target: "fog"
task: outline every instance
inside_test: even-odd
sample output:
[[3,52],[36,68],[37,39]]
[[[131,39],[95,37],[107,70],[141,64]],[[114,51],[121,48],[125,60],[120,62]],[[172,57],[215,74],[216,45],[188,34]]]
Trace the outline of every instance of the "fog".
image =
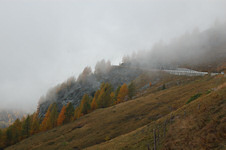
[[214,25],[209,28],[205,30],[200,32],[198,28],[194,29],[192,32],[188,32],[171,40],[167,43],[163,41],[157,42],[153,46],[150,50],[142,51],[138,51],[130,55],[124,56],[122,60],[124,66],[142,67],[148,69],[175,69],[179,67],[185,67],[188,69],[194,69],[198,71],[218,72],[223,71],[225,67],[226,53],[226,22],[221,23],[216,21]]
[[[74,0],[76,1],[62,0],[0,0],[0,100],[0,109],[23,109],[30,112],[35,110],[38,104],[39,98],[47,92],[51,88],[64,81],[69,77],[74,76],[76,79],[86,66],[90,66],[94,71],[96,62],[103,59],[111,61],[111,64],[116,65],[120,63],[123,56],[141,50],[150,50],[157,42],[161,41],[168,42],[172,39],[187,32],[190,32],[197,28],[202,32],[212,26],[217,21],[224,22],[226,17],[226,0],[170,0],[101,0]],[[102,67],[107,67],[109,63]],[[101,68],[100,64],[97,68]]]

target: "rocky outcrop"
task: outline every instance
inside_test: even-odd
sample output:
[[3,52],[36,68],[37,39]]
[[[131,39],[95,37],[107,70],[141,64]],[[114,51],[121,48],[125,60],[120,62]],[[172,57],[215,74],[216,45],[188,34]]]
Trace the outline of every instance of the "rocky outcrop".
[[38,109],[40,118],[43,118],[50,104],[54,102],[57,104],[58,110],[59,112],[63,106],[70,102],[72,103],[75,108],[79,105],[82,98],[84,94],[88,94],[92,96],[94,95],[96,90],[100,87],[101,83],[106,82],[110,83],[115,90],[116,88],[124,83],[129,83],[137,77],[142,73],[142,70],[135,68],[131,68],[119,66],[111,66],[110,70],[108,72],[102,73],[94,73],[86,74],[85,77],[82,77],[82,80],[78,80],[73,82],[70,82],[70,84],[65,84],[62,88],[58,88],[58,90],[53,91],[51,96],[47,96],[43,101],[39,103],[39,107]]

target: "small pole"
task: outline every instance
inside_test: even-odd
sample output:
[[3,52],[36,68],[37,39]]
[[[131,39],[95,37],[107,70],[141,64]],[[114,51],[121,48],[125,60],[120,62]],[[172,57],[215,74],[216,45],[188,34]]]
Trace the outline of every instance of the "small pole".
[[160,140],[158,139],[160,139],[160,135],[158,134],[160,134],[159,129],[160,127],[158,125],[157,137],[157,143],[158,145]]
[[171,125],[172,116],[172,112],[170,115],[170,123]]
[[166,126],[167,120],[165,120],[164,125],[164,138],[166,134]]

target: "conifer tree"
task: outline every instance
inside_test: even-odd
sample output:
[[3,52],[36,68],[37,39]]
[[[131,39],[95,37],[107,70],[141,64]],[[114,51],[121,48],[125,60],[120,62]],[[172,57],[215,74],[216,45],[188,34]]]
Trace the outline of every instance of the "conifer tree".
[[76,107],[74,114],[74,120],[75,120],[82,116],[81,112],[80,111],[80,107]]
[[128,87],[128,96],[131,100],[134,95],[135,97],[136,91],[135,84],[132,82],[131,82]]
[[152,85],[152,83],[150,81],[149,84],[150,88]]
[[13,138],[12,126],[9,126],[6,130],[6,141],[5,142],[6,146],[12,145],[13,143],[12,144]]
[[42,122],[40,126],[41,130],[41,131],[45,131],[49,129],[48,128],[49,124],[48,125],[49,122],[48,121],[50,116],[51,110],[51,104],[48,109]]
[[24,138],[25,136],[25,138],[30,136],[31,123],[31,119],[29,114],[26,119],[23,121],[22,126],[22,134]]
[[98,108],[97,104],[97,100],[100,93],[100,90],[97,90],[94,95],[94,97],[91,103],[91,110],[94,110]]
[[121,87],[119,92],[118,95],[117,99],[117,103],[123,102],[128,94],[128,88],[126,84],[124,83]]
[[51,107],[49,120],[47,121],[50,123],[47,123],[51,126],[49,127],[50,129],[56,127],[57,125],[57,120],[58,116],[57,107],[56,103],[53,103]]
[[65,116],[66,108],[67,107],[63,106],[57,120],[57,124],[58,126],[63,124],[64,120],[65,120]]
[[72,103],[69,102],[66,107],[65,118],[64,122],[67,123],[73,120],[74,114],[74,108],[72,104]]
[[0,141],[2,141],[3,135],[1,128],[0,131]]
[[33,114],[32,117],[31,133],[31,135],[38,133],[40,130],[40,125],[39,121],[40,123],[38,116],[38,112],[37,112]]
[[22,124],[20,120],[18,119],[16,119],[12,126],[13,138],[13,139],[12,143],[16,143],[20,141],[22,138]]
[[82,99],[80,106],[80,110],[83,115],[84,115],[90,112],[91,108],[91,104],[90,106],[91,100],[92,98],[89,97],[89,95],[85,94]]
[[96,109],[97,109],[97,103],[95,98],[94,97],[91,103],[91,109],[92,111]]
[[115,99],[114,97],[115,101],[117,101],[118,94],[120,90],[121,86],[118,86],[115,92]]
[[115,96],[115,92],[113,90],[110,95],[112,103],[111,105],[115,105],[117,101],[118,100],[114,97],[117,97]]
[[113,104],[113,100],[110,95],[111,95],[112,89],[111,85],[107,83],[104,84],[104,82],[101,86],[100,93],[98,97],[97,102],[98,108],[104,108],[112,105]]
[[2,130],[0,128],[0,149],[3,149],[5,146],[5,142],[4,144],[5,141],[4,134]]
[[46,115],[45,113],[45,117],[42,122],[41,126],[41,130],[43,131],[51,129],[57,126],[57,121],[58,115],[56,103],[54,103],[50,105],[48,109]]

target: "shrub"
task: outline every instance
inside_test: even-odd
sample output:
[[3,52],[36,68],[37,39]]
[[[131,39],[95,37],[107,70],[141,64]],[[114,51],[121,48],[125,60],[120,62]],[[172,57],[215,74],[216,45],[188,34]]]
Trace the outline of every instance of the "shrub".
[[165,84],[163,84],[162,89],[163,90],[167,89],[166,88]]
[[207,94],[211,93],[211,90],[207,90],[209,91],[206,91],[206,95]]
[[203,94],[200,93],[198,93],[194,95],[187,101],[186,105],[187,104],[188,104],[198,98]]
[[105,139],[105,141],[109,141],[111,138],[108,136],[106,136]]

